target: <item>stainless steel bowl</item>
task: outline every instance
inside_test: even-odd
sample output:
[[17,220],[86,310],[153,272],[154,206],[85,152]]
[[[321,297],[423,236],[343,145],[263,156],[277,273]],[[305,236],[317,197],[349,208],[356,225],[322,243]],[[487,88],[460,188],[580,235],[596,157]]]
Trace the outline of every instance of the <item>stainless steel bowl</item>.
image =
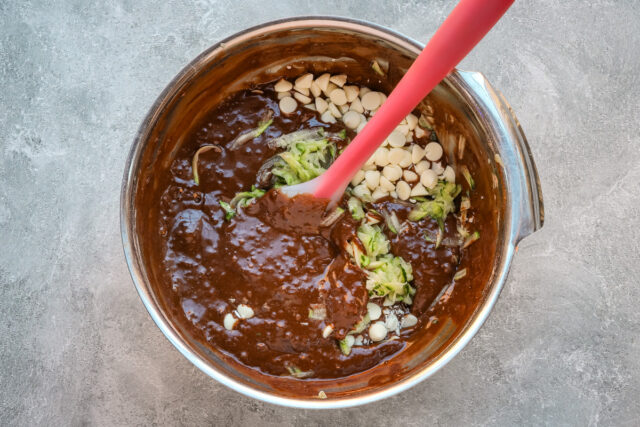
[[[365,22],[348,19],[321,17],[304,17],[271,22],[239,33],[209,48],[181,71],[158,98],[140,127],[127,161],[121,196],[121,230],[125,256],[135,285],[144,304],[154,321],[169,340],[185,357],[212,378],[248,396],[279,405],[307,408],[334,408],[360,405],[394,395],[429,377],[455,356],[476,333],[491,311],[503,286],[518,242],[541,227],[543,222],[543,207],[539,181],[533,159],[518,120],[500,93],[492,87],[481,73],[455,70],[429,96],[443,113],[439,120],[448,126],[438,133],[446,150],[454,150],[457,139],[450,129],[454,128],[467,135],[467,143],[492,177],[497,239],[491,243],[493,250],[482,297],[473,315],[463,324],[453,326],[416,350],[411,356],[396,363],[393,370],[380,371],[381,375],[307,383],[311,394],[295,394],[248,369],[229,362],[228,358],[199,344],[175,322],[156,291],[151,263],[145,256],[144,243],[139,236],[147,219],[139,206],[139,194],[154,186],[150,167],[167,167],[182,139],[175,129],[185,129],[199,120],[202,114],[230,93],[252,82],[268,81],[283,73],[294,74],[310,67],[317,72],[327,69],[364,70],[369,66],[367,57],[391,57],[390,80],[399,78],[422,48],[421,44],[391,30]],[[327,390],[328,399],[317,399],[317,389]],[[343,53],[328,55],[322,53],[337,47]],[[259,61],[270,55],[275,59],[265,65]],[[429,108],[426,100],[422,107]]]

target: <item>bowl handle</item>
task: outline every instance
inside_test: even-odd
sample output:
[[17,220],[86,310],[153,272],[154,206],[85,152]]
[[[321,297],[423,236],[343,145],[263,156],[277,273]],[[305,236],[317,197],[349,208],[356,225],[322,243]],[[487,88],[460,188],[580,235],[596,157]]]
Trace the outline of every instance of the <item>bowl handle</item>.
[[536,166],[528,143],[518,119],[513,110],[500,92],[494,88],[480,72],[457,71],[466,85],[471,87],[473,91],[478,97],[477,102],[481,103],[484,108],[490,112],[490,117],[484,118],[492,122],[492,128],[497,129],[496,145],[505,174],[509,195],[512,199],[511,205],[514,221],[512,225],[512,232],[516,244],[524,238],[541,228],[544,222],[544,208],[540,182]]

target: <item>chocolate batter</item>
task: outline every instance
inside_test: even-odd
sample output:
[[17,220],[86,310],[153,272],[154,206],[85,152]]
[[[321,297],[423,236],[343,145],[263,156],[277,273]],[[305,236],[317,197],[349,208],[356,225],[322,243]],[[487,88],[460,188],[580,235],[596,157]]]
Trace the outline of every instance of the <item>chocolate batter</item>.
[[[153,259],[162,260],[157,272],[158,286],[166,304],[189,332],[207,346],[221,350],[244,365],[275,376],[291,375],[292,370],[314,378],[339,378],[367,370],[404,349],[417,332],[433,323],[438,309],[437,298],[450,284],[467,249],[451,243],[435,248],[435,242],[425,239],[425,233],[435,235],[439,225],[428,217],[416,223],[409,222],[406,230],[398,234],[385,230],[393,254],[402,257],[412,265],[416,294],[412,305],[396,304],[396,313],[412,313],[420,319],[415,326],[401,330],[397,338],[361,346],[354,346],[348,356],[342,353],[337,343],[365,316],[368,295],[365,272],[355,265],[343,249],[344,242],[354,239],[358,224],[348,213],[328,228],[320,225],[327,209],[326,202],[299,196],[291,200],[273,189],[227,221],[219,200],[229,201],[237,192],[248,190],[254,183],[260,166],[278,152],[267,145],[268,140],[299,129],[322,127],[333,133],[343,129],[339,124],[328,125],[319,121],[315,112],[300,108],[290,117],[279,114],[276,97],[268,85],[257,89],[241,91],[224,101],[188,132],[170,167],[170,176],[164,178],[157,190],[157,235],[151,248]],[[239,133],[256,127],[267,108],[275,112],[273,124],[261,135],[235,150],[228,145]],[[371,205],[377,211],[395,212],[402,223],[414,205],[385,198]],[[255,316],[239,321],[231,331],[224,327],[224,316],[242,304],[252,307]],[[191,163],[194,153],[204,144],[216,144],[222,149],[203,152],[198,163],[200,184],[194,183]],[[459,240],[454,216],[450,214],[445,223],[443,243]],[[320,305],[326,308],[326,317],[321,320],[308,317],[310,308]],[[463,305],[449,311],[467,317],[476,304]],[[330,338],[321,334],[329,324],[334,328]],[[418,142],[426,144],[435,133]],[[478,292],[468,294],[477,301]]]

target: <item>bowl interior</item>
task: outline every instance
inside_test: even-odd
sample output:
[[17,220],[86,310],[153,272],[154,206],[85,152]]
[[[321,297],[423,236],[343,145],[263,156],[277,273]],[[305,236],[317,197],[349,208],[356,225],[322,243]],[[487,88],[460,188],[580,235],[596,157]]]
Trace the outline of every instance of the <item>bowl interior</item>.
[[[298,380],[261,374],[238,363],[227,355],[203,344],[200,337],[189,336],[179,307],[170,306],[164,293],[168,286],[162,286],[161,262],[147,248],[161,243],[157,228],[157,201],[166,181],[174,157],[189,129],[198,124],[204,114],[233,92],[285,76],[294,77],[308,70],[316,74],[345,72],[353,82],[361,82],[388,93],[402,76],[420,50],[417,45],[382,29],[341,21],[313,21],[286,22],[247,32],[203,53],[172,82],[158,100],[141,128],[131,161],[128,180],[131,198],[129,211],[131,256],[139,274],[137,286],[154,319],[169,338],[190,360],[218,380],[255,397],[282,403],[303,406],[305,401],[318,402],[317,395],[322,390],[330,397],[325,402],[375,396],[393,387],[400,389],[433,372],[449,348],[457,342],[482,308],[491,290],[500,250],[505,202],[502,178],[495,168],[491,133],[482,126],[479,115],[461,94],[454,74],[438,86],[420,105],[420,109],[428,112],[436,118],[435,128],[450,162],[462,162],[468,166],[477,184],[471,203],[483,219],[481,239],[469,248],[460,268],[474,266],[464,280],[433,297],[440,301],[432,307],[433,323],[416,334],[403,351],[374,369],[350,377],[331,380]],[[389,63],[387,76],[381,79],[370,67],[374,57]],[[459,160],[461,143],[466,146]]]

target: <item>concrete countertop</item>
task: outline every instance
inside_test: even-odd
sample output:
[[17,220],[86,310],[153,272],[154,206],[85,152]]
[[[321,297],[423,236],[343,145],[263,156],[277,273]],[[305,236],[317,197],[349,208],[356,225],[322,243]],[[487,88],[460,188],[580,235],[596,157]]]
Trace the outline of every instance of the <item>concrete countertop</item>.
[[546,224],[542,230],[521,243],[504,290],[487,323],[462,353],[432,378],[399,396],[363,407],[323,412],[276,407],[241,396],[205,376],[178,353],[153,323],[140,302],[125,265],[119,233],[119,192],[125,159],[138,126],[156,96],[184,65],[213,42],[251,25],[297,14],[329,14],[367,19],[426,41],[454,4],[449,1],[358,2],[262,1],[119,1],[89,2],[70,0],[50,4],[41,0],[0,2],[0,425],[325,425],[640,425],[640,170],[640,2],[630,1],[518,1],[494,30],[464,62],[461,68],[482,71],[512,104],[524,127],[539,169],[546,206]]

